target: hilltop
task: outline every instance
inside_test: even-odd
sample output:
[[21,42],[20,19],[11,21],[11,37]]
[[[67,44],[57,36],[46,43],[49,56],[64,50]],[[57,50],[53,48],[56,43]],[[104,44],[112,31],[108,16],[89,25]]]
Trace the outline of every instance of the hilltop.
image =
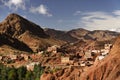
[[81,40],[88,40],[103,41],[108,41],[117,37],[119,33],[111,31],[105,30],[97,30],[91,31],[84,29],[81,28],[75,29],[68,31],[61,31],[53,29],[48,29],[50,28],[46,29],[45,30],[46,34],[47,34],[55,38],[68,42],[75,42]]
[[22,51],[31,52],[35,52],[45,48],[48,46],[56,44],[61,44],[61,42],[60,41],[49,37],[40,26],[24,18],[17,14],[13,13],[11,14],[9,14],[4,21],[0,23],[0,40],[1,44],[0,42],[1,46],[0,47],[5,48],[3,49],[9,48],[7,47],[4,46],[9,46],[10,49],[11,48],[16,49]]

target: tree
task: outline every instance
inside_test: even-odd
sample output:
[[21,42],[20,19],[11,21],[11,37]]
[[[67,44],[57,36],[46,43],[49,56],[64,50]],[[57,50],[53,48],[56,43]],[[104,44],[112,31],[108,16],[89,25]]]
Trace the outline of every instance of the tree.
[[14,68],[10,69],[10,71],[8,73],[8,80],[19,80],[17,78],[17,74],[15,69]]
[[34,80],[33,75],[31,71],[27,71],[26,75],[25,76],[25,80]]
[[5,66],[1,65],[1,69],[0,78],[2,80],[7,80],[7,75],[8,77],[7,70],[8,70]]
[[43,67],[41,67],[40,63],[39,65],[35,65],[33,73],[35,78],[35,80],[39,80],[40,76],[42,75],[44,70]]
[[25,67],[21,67],[17,69],[18,79],[19,80],[23,80],[25,77],[25,73],[26,75],[27,69]]

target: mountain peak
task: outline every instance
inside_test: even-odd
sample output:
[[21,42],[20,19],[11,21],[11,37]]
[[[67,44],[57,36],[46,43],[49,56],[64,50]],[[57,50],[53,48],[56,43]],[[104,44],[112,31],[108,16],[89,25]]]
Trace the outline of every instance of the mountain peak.
[[[37,51],[38,49],[45,48],[46,46],[54,44],[55,43],[51,43],[51,41],[54,41],[56,43],[58,42],[54,39],[50,39],[49,37],[40,26],[30,21],[15,13],[11,13],[13,14],[9,14],[4,21],[0,23],[0,42],[5,42],[0,44],[5,45],[9,46],[8,45],[16,49],[27,51]],[[23,50],[26,49],[28,50]]]
[[12,36],[13,37],[17,37],[24,33],[28,32],[34,35],[41,37],[48,37],[48,35],[46,35],[43,29],[38,25],[34,23],[33,23],[30,21],[15,13],[11,13],[13,14],[9,14],[6,18],[1,24],[0,22],[0,32],[2,33],[6,33]]
[[19,20],[20,19],[25,19],[23,17],[15,13],[12,13],[8,15],[5,20],[7,21],[10,20],[10,21],[15,19]]
[[19,17],[21,16],[15,13],[12,13],[7,16],[19,16]]
[[7,18],[14,17],[19,17],[23,18],[21,16],[15,13],[12,13],[8,15]]

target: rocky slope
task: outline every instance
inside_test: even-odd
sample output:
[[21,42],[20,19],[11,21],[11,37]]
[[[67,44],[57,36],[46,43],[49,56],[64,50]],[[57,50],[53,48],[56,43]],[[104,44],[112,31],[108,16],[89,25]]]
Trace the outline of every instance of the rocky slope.
[[102,61],[100,62],[102,63],[96,64],[93,66],[87,71],[81,75],[81,80],[120,80],[120,36],[119,36],[116,41],[108,57],[107,57]]
[[120,80],[120,35],[115,41],[115,42],[108,56],[106,56],[103,60],[97,61],[94,62],[94,65],[90,66],[91,67],[79,68],[65,68],[52,73],[45,73],[41,76],[40,80]]
[[118,33],[116,32],[109,31],[105,30],[100,30],[90,31],[80,28],[79,29],[75,29],[68,31],[64,32],[66,31],[62,31],[50,29],[46,29],[45,32],[49,35],[53,37],[64,41],[71,42],[75,42],[82,39],[83,40],[92,40],[101,41],[110,40],[116,37],[117,35],[118,37]]
[[13,13],[13,14],[8,15],[6,19],[2,22],[0,24],[0,39],[1,45],[8,45],[13,47],[14,48],[19,49],[17,50],[22,50],[30,52],[32,51],[35,52],[40,49],[45,48],[47,46],[55,44],[59,44],[59,42],[61,43],[60,41],[50,38],[44,31],[41,27],[24,18],[17,14]]

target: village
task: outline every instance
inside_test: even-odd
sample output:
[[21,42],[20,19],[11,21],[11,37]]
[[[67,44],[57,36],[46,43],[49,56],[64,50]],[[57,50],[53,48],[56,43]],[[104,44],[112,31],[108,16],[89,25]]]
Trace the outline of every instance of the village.
[[[48,47],[46,51],[41,51],[37,53],[33,54],[21,54],[17,55],[15,54],[11,54],[3,56],[0,56],[0,63],[2,63],[8,66],[13,66],[17,67],[24,66],[28,69],[26,70],[31,70],[31,71],[33,70],[35,65],[41,64],[41,66],[49,68],[48,67],[51,69],[58,68],[66,68],[77,67],[79,68],[88,66],[86,67],[88,67],[92,65],[97,63],[106,57],[109,53],[111,49],[112,45],[113,44],[104,44],[104,48],[99,50],[93,49],[94,50],[90,50],[92,49],[84,51],[83,56],[80,58],[72,57],[74,56],[60,55],[60,53],[56,50],[61,47],[56,45],[49,47]],[[47,60],[49,60],[52,59],[54,60],[50,62],[47,62]],[[43,63],[44,58],[45,60],[46,58],[46,62]],[[57,59],[58,60],[55,60],[53,59]],[[52,55],[54,56],[51,56]]]

